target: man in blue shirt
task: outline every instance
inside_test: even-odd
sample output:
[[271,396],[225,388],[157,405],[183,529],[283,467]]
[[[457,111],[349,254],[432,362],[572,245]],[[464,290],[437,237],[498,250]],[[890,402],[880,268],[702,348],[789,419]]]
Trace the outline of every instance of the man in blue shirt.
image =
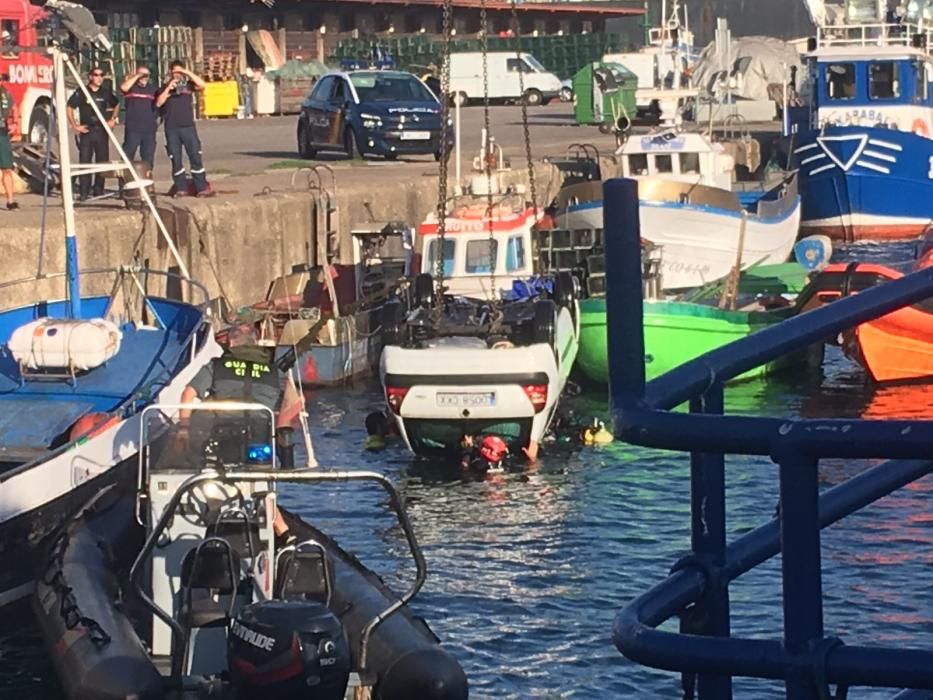
[[126,77],[119,88],[125,99],[125,129],[123,149],[129,159],[133,161],[138,150],[140,159],[146,164],[147,176],[151,177],[154,161],[156,143],[157,115],[155,104],[157,89],[150,79],[150,69],[145,66],[139,66],[136,72]]
[[203,79],[186,69],[181,61],[173,61],[171,65],[171,80],[163,86],[156,99],[156,107],[162,110],[168,151],[172,166],[173,185],[169,193],[175,197],[187,196],[188,192],[188,182],[183,159],[183,151],[187,154],[191,169],[192,180],[197,196],[204,197],[213,195],[214,193],[207,180],[202,158],[202,150],[194,119],[194,93],[204,91],[205,85]]

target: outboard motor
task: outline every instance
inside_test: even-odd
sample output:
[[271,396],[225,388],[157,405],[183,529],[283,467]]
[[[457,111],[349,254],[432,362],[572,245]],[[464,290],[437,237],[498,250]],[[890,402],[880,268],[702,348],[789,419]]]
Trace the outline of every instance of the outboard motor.
[[276,601],[271,599],[245,607],[232,623],[228,637],[228,663],[237,698],[264,700],[297,700],[313,698],[317,700],[341,700],[346,693],[351,663],[349,645],[342,625],[333,613],[322,603],[303,600]]

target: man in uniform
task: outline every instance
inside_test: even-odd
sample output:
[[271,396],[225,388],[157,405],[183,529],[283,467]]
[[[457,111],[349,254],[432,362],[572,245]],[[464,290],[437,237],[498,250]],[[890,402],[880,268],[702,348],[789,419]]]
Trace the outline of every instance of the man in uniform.
[[[78,135],[79,162],[83,164],[96,163],[100,164],[109,161],[109,139],[103,124],[83,91],[78,88],[69,99],[67,114],[69,122]],[[104,72],[100,67],[90,70],[87,88],[93,102],[111,129],[116,123],[119,110],[119,102],[111,90],[103,84]],[[87,200],[91,192],[91,174],[86,174],[79,177],[79,201]],[[104,173],[99,173],[94,178],[93,195],[98,198],[104,194]]]
[[181,61],[173,61],[171,65],[171,80],[162,87],[156,99],[156,107],[162,110],[164,121],[166,144],[172,167],[173,186],[170,191],[171,196],[180,197],[188,195],[188,183],[183,158],[183,151],[187,154],[191,169],[192,180],[196,194],[201,197],[212,196],[214,193],[207,180],[202,155],[202,148],[194,121],[194,93],[203,91],[205,87],[203,79],[185,68]]
[[[175,450],[187,452],[189,457],[197,460],[201,459],[216,427],[226,421],[240,424],[237,429],[245,432],[250,443],[260,443],[281,448],[283,441],[283,428],[289,429],[291,421],[287,416],[297,407],[291,405],[301,397],[289,397],[287,388],[283,391],[283,375],[273,361],[275,348],[258,345],[252,332],[243,328],[234,328],[218,340],[224,347],[223,354],[201,369],[182,393],[182,403],[231,401],[260,404],[275,412],[279,435],[274,437],[269,434],[268,416],[255,411],[247,413],[181,410]],[[288,527],[281,515],[277,514],[272,525],[280,545],[289,538]],[[222,437],[217,440],[229,445]]]
[[157,113],[155,105],[157,89],[150,79],[150,69],[145,66],[139,66],[136,71],[125,79],[119,88],[125,99],[125,131],[123,149],[130,160],[134,159],[138,150],[140,158],[146,165],[147,175],[151,178],[156,147]]
[[[18,209],[18,205],[14,200],[14,193],[13,170],[14,166],[11,142],[9,136],[15,116],[15,106],[12,96],[5,86],[0,82],[0,179],[6,198],[6,209],[11,211]],[[8,80],[8,76],[2,75],[0,80],[4,82]]]

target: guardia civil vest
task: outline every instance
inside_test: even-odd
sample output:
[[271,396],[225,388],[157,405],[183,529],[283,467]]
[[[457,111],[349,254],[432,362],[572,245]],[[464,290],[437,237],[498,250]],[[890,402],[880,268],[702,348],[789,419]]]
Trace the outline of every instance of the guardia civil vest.
[[247,347],[228,350],[220,357],[213,361],[213,380],[210,394],[214,400],[240,401],[261,403],[274,410],[279,394],[281,384],[277,369],[271,362],[272,352],[268,349]]

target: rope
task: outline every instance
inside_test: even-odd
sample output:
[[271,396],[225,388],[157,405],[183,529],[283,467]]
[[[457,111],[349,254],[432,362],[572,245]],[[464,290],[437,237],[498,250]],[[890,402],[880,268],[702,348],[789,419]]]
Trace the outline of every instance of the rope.
[[484,128],[486,137],[484,146],[483,163],[486,176],[487,189],[486,198],[487,202],[486,213],[488,231],[489,235],[488,242],[489,271],[490,275],[490,302],[494,307],[497,303],[495,270],[496,264],[496,243],[494,232],[493,212],[494,208],[492,185],[492,165],[495,158],[495,152],[492,148],[490,109],[488,79],[488,43],[487,0],[481,0],[480,15],[480,37],[482,57],[483,85],[483,113]]
[[437,220],[437,228],[435,266],[435,277],[436,289],[434,311],[434,322],[439,322],[443,304],[444,286],[444,248],[446,229],[448,178],[450,151],[450,145],[445,133],[450,116],[450,103],[452,98],[450,92],[450,61],[452,26],[452,0],[443,0],[442,16],[443,49],[440,74],[441,90],[441,122],[444,135],[441,140],[440,155],[438,170],[438,190],[436,214]]

